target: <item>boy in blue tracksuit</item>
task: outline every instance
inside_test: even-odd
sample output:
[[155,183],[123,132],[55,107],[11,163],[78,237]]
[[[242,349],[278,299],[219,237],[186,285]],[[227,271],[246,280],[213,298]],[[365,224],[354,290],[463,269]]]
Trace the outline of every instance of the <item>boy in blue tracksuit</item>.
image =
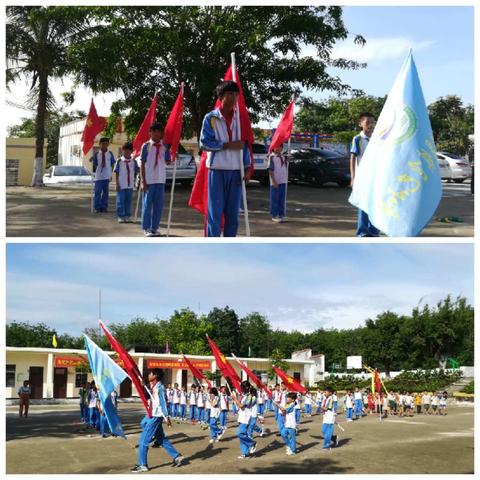
[[170,151],[170,146],[163,143],[162,137],[163,131],[159,123],[155,123],[150,126],[150,135],[151,139],[142,146],[140,159],[141,163],[140,170],[143,194],[142,211],[142,226],[145,236],[150,237],[155,237],[161,235],[158,231],[162,214],[166,176],[166,166],[171,164]]
[[240,447],[241,455],[236,458],[240,459],[245,459],[255,453],[257,444],[248,434],[248,429],[251,415],[251,411],[250,407],[252,400],[249,393],[251,386],[248,381],[241,381],[241,392],[239,395],[235,390],[231,399],[238,408],[238,426],[237,435],[240,441]]
[[151,405],[152,418],[146,416],[141,423],[143,430],[140,438],[138,452],[138,464],[132,468],[131,472],[145,472],[149,470],[147,459],[148,450],[150,442],[154,438],[157,444],[165,449],[168,455],[172,458],[173,462],[172,466],[180,466],[183,460],[183,456],[177,452],[177,451],[165,436],[162,425],[165,420],[167,425],[171,426],[170,418],[168,414],[165,396],[165,388],[161,381],[162,373],[160,369],[154,369],[149,372],[148,377],[151,389],[152,397],[149,401]]
[[223,237],[236,237],[239,223],[239,212],[242,193],[241,162],[243,162],[245,171],[244,180],[248,181],[251,174],[251,161],[249,147],[245,142],[241,140],[240,127],[237,123],[238,117],[235,113],[239,91],[238,85],[232,81],[225,81],[218,85],[216,90],[221,106],[208,113],[203,120],[200,138],[200,149],[207,151],[208,183],[208,200],[207,237],[220,237],[222,227],[222,216],[224,221]]
[[116,206],[118,221],[120,223],[130,223],[132,199],[135,177],[139,170],[137,162],[133,159],[132,154],[134,148],[132,142],[125,142],[122,148],[122,155],[117,161],[114,168],[114,171],[116,175]]
[[220,399],[219,394],[217,388],[213,387],[209,389],[208,401],[210,408],[210,413],[208,423],[210,427],[210,439],[209,443],[212,444],[219,441],[222,438],[224,431],[219,424],[220,408]]
[[284,440],[286,444],[286,455],[294,455],[296,452],[296,431],[297,425],[295,409],[296,402],[297,398],[297,394],[294,392],[289,392],[286,396],[286,402],[285,407],[280,407],[280,414],[284,417],[282,430],[281,431],[281,435]]
[[254,432],[258,433],[263,437],[263,429],[257,425],[258,409],[258,395],[262,393],[257,391],[253,386],[250,388],[249,395],[250,401],[248,406],[250,409],[250,418],[247,431],[248,436],[253,439],[254,435]]
[[109,185],[112,177],[113,167],[115,164],[115,155],[108,149],[109,145],[109,138],[105,137],[101,137],[99,143],[99,150],[89,159],[93,166],[94,178],[94,208],[96,213],[104,213],[108,211],[109,189]]
[[[361,161],[367,147],[375,126],[375,118],[369,113],[362,113],[359,117],[359,125],[362,129],[360,133],[353,138],[350,153],[351,186],[353,186],[356,170]],[[358,218],[356,234],[357,237],[378,237],[380,233],[378,229],[371,223],[368,214],[360,209],[358,211]]]
[[324,398],[322,403],[323,419],[322,432],[324,437],[324,441],[322,451],[329,451],[331,446],[331,442],[333,441],[333,445],[337,446],[338,442],[338,438],[334,434],[335,417],[335,413],[333,401],[333,390],[331,387],[327,387],[324,394]]
[[271,156],[269,165],[270,185],[270,213],[273,222],[284,222],[286,214],[286,189],[288,181],[288,174],[287,157],[282,154],[283,144],[274,149],[274,155]]

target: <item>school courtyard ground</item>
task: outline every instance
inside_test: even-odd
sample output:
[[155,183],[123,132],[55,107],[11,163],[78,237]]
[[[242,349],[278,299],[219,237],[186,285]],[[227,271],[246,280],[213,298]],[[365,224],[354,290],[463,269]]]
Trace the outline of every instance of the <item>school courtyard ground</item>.
[[[340,433],[339,447],[327,453],[322,452],[321,417],[302,418],[298,438],[298,454],[293,457],[285,455],[285,447],[276,430],[272,414],[267,414],[266,425],[271,431],[262,438],[257,438],[258,447],[254,457],[238,461],[239,442],[235,435],[236,428],[231,416],[226,434],[219,443],[209,446],[209,433],[196,425],[174,423],[166,432],[172,443],[185,458],[184,465],[179,468],[172,468],[170,460],[162,448],[149,450],[149,464],[152,474],[251,474],[255,473],[298,474],[340,473],[345,474],[474,474],[474,405],[452,406],[446,417],[420,415],[412,418],[390,418],[381,422],[373,415],[348,424],[342,415],[337,419],[346,431]],[[139,422],[142,417],[142,410],[138,404],[120,404],[119,411],[128,439],[112,438],[103,439],[97,434],[90,436],[80,423],[77,405],[33,406],[27,419],[18,417],[16,406],[7,407],[6,422],[6,473],[11,474],[126,474],[137,461],[137,445],[140,433]]]
[[[109,214],[90,214],[90,187],[46,187],[39,189],[24,187],[7,187],[6,192],[6,236],[31,237],[81,237],[114,236],[143,237],[139,224],[118,224],[115,215],[115,191],[111,189]],[[288,185],[288,197],[287,222],[283,224],[272,223],[269,214],[269,190],[253,180],[247,188],[251,230],[251,236],[270,237],[350,237],[355,234],[357,210],[348,203],[350,189],[333,186],[313,187],[305,185]],[[463,184],[443,184],[443,196],[438,209],[429,225],[422,231],[422,236],[439,237],[469,237],[474,235],[474,197],[470,192],[470,185],[468,181]],[[203,236],[203,216],[187,206],[191,188],[178,185],[175,189],[175,196],[170,235],[174,237],[194,237]],[[165,233],[169,200],[168,185],[160,232]],[[244,221],[242,216],[238,235],[244,235]]]

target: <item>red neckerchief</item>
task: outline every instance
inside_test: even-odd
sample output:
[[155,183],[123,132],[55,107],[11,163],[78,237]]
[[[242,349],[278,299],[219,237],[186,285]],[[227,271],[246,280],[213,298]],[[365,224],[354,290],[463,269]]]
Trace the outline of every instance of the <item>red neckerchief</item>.
[[232,110],[230,114],[228,116],[223,114],[223,112],[222,111],[222,116],[225,118],[226,124],[229,140],[231,143],[232,139],[232,127],[234,112],[234,110]]
[[129,188],[131,184],[130,177],[130,169],[129,165],[130,161],[130,158],[126,159],[128,158],[124,157],[124,161],[126,166],[127,172],[128,184]]
[[156,168],[158,164],[160,149],[161,143],[159,142],[157,142],[153,144],[156,148],[155,159],[155,163],[154,167]]

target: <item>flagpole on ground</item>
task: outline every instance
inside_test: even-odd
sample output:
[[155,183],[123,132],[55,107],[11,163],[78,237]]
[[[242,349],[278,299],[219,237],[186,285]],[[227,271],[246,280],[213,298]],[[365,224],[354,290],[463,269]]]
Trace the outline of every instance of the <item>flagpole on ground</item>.
[[[168,217],[167,226],[167,231],[166,235],[168,238],[170,233],[171,219],[173,204],[174,195],[175,183],[176,176],[177,162],[178,156],[174,160],[173,172],[172,177],[172,184],[171,188],[170,201]],[[181,93],[183,97],[184,83],[185,82],[181,82]]]
[[[286,174],[285,195],[285,207],[284,205],[285,217],[287,214],[287,195],[288,191],[289,171],[289,165],[291,149],[291,135],[289,136],[287,147],[287,160],[286,167],[287,167],[286,171],[287,175]],[[291,102],[294,101],[294,95],[292,95],[291,100]]]
[[94,175],[92,172],[91,181],[91,190],[90,207],[90,211],[93,215],[94,211]]
[[134,223],[137,223],[138,219],[138,214],[140,199],[142,193],[142,189],[141,180],[139,182],[139,186],[137,192],[137,196],[136,207],[135,212]]
[[[250,230],[248,208],[246,194],[245,172],[243,160],[243,149],[240,158],[240,168],[242,191],[242,195],[244,212],[246,236],[249,237],[250,235]],[[241,135],[238,102],[237,103],[235,113],[236,118],[236,122],[237,138],[240,139]],[[231,53],[232,75],[233,81],[236,82],[236,66],[235,53],[233,52]]]

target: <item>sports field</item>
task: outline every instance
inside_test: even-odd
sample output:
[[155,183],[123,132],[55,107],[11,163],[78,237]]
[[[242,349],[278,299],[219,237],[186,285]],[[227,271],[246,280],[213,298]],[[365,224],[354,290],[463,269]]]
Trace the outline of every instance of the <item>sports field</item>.
[[[418,415],[412,418],[390,418],[381,422],[374,416],[369,416],[348,424],[342,414],[337,417],[345,432],[339,431],[339,446],[327,453],[322,452],[321,417],[315,415],[310,418],[303,416],[297,439],[299,448],[296,456],[286,456],[284,443],[278,435],[272,414],[267,415],[266,426],[271,432],[262,438],[256,438],[258,444],[257,453],[251,458],[238,461],[239,445],[232,413],[229,419],[227,432],[221,442],[208,446],[209,432],[188,423],[175,424],[165,432],[176,448],[185,457],[184,466],[172,469],[170,459],[162,449],[149,449],[149,465],[153,474],[167,474],[288,473],[409,474],[413,473],[446,474],[474,473],[474,408],[470,406],[453,406],[446,417]],[[10,474],[64,474],[127,473],[137,460],[136,444],[140,434],[139,422],[143,415],[140,405],[120,404],[119,411],[128,437],[127,441],[117,438],[102,438],[96,433],[90,436],[79,421],[79,413],[74,405],[31,407],[29,419],[18,418],[16,407],[7,407],[6,430],[6,471]]]

